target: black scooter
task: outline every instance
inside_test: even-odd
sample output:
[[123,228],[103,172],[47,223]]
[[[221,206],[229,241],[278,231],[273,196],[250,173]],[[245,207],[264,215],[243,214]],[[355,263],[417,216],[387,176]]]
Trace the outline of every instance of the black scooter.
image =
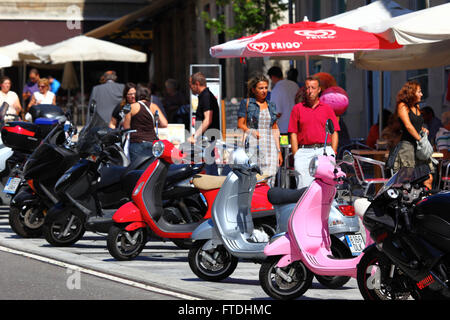
[[4,146],[9,148],[9,153],[7,148],[2,150],[2,160],[0,175],[1,184],[4,186],[3,191],[6,195],[1,197],[2,202],[6,204],[10,204],[10,199],[17,193],[19,188],[22,184],[22,174],[23,167],[27,159],[40,144],[47,135],[55,126],[59,119],[66,119],[61,107],[53,106],[49,109],[47,105],[41,105],[33,106],[33,122],[18,121],[10,121],[5,124],[4,121],[9,106],[5,101],[0,107],[0,122],[2,142]]
[[[58,119],[49,120],[49,123],[56,123],[51,130],[28,158],[22,170],[18,169],[16,179],[21,180],[19,187],[14,193],[10,205],[9,222],[12,229],[16,234],[27,238],[34,237],[38,237],[42,235],[42,227],[46,213],[54,205],[60,201],[54,190],[55,183],[64,173],[78,161],[80,157],[76,145],[72,140],[77,131],[70,121],[70,113],[66,113],[64,117]],[[112,156],[109,161],[116,163],[122,163],[125,156],[121,154],[121,149],[113,143],[105,147]]]
[[[46,215],[43,228],[44,236],[49,243],[55,246],[69,246],[77,242],[84,234],[86,230],[99,233],[107,233],[113,223],[112,216],[117,209],[131,198],[131,194],[136,183],[142,173],[154,160],[154,156],[140,156],[127,167],[115,165],[110,163],[112,156],[106,146],[120,143],[123,135],[127,130],[113,130],[106,128],[105,124],[95,120],[96,124],[80,133],[81,138],[78,147],[82,159],[64,173],[56,183],[55,190],[60,202],[53,206]],[[183,192],[174,192],[176,184],[185,180],[202,170],[203,166],[190,167],[186,166],[172,167],[169,181],[165,187],[167,194],[167,201],[183,202],[182,196],[188,197],[198,206],[190,205],[190,211],[206,209],[201,207],[201,201],[195,198],[194,188],[189,188]],[[192,218],[189,211],[182,211]],[[175,219],[184,217],[171,217]]]
[[21,174],[23,178],[21,187],[11,200],[10,204],[9,223],[13,231],[22,237],[28,238],[33,237],[38,237],[42,235],[42,227],[45,215],[49,208],[50,208],[59,201],[54,193],[53,188],[58,178],[79,159],[78,153],[74,149],[71,140],[72,136],[76,133],[76,129],[70,124],[66,126],[63,120],[57,124],[29,157],[24,166]]
[[450,300],[450,218],[449,214],[450,198],[450,192],[441,192],[432,194],[423,187],[423,182],[428,179],[430,171],[427,164],[413,168],[403,167],[394,175],[390,179],[377,194],[364,214],[363,222],[375,244],[365,249],[364,254],[358,265],[357,272],[357,280],[359,289],[365,300],[403,300],[411,296],[415,299],[426,300],[432,300],[439,299]]

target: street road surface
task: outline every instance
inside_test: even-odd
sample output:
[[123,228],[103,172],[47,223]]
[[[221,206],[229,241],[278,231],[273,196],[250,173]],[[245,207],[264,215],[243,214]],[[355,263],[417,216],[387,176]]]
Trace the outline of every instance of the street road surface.
[[34,259],[15,254],[0,251],[0,300],[95,300],[123,300],[124,298],[132,300],[143,300],[176,299],[173,297],[160,294],[94,276],[80,272],[74,269],[57,266]]
[[[0,279],[1,299],[40,299],[34,295],[41,291],[43,299],[93,299],[116,299],[172,299],[195,300],[199,299],[228,300],[270,300],[258,283],[259,265],[251,262],[239,262],[237,269],[229,278],[221,282],[207,282],[196,277],[189,268],[187,257],[188,251],[179,249],[171,242],[151,240],[140,255],[133,261],[116,261],[109,253],[106,247],[106,239],[104,235],[87,232],[81,240],[71,247],[59,248],[51,246],[43,238],[25,239],[18,236],[10,229],[8,221],[8,207],[0,207],[0,252],[5,252],[0,256],[2,275]],[[344,287],[336,290],[327,289],[314,280],[313,285],[300,300],[362,300],[355,279],[351,279]],[[70,290],[66,286],[69,276],[76,276],[66,271],[76,267],[82,268],[80,289]],[[15,250],[19,255],[24,251],[27,257],[17,257],[9,252]],[[14,292],[13,288],[21,288],[22,294]],[[124,283],[136,287],[124,289]],[[71,278],[73,286],[77,284],[76,279]],[[31,288],[25,293],[26,283]],[[121,284],[112,283],[111,279]],[[43,260],[41,262],[33,261],[37,259]],[[135,288],[143,288],[144,292]],[[7,286],[9,290],[3,290]]]

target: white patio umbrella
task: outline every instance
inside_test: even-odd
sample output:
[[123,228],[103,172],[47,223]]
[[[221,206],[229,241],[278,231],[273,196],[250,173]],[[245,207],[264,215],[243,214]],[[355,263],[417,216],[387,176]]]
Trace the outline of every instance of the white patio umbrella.
[[[394,1],[390,0],[378,0],[367,5],[336,15],[317,21],[319,22],[330,23],[345,28],[357,30],[362,26],[367,25],[379,24],[394,17],[413,12],[413,11],[402,7]],[[348,53],[346,54],[341,54],[333,55],[333,57],[349,59],[354,60],[354,53]]]
[[[22,51],[28,50],[30,51],[39,49],[41,46],[31,41],[24,39],[24,40],[7,45],[0,48],[0,54],[3,54],[9,57],[12,61],[12,63],[20,61],[19,52]],[[26,79],[26,64],[29,62],[39,62],[35,59],[32,61],[22,61],[22,87],[26,86],[25,85]],[[23,98],[22,100],[22,106],[23,104]]]
[[37,50],[20,52],[18,57],[22,60],[38,59],[44,63],[50,63],[54,64],[72,62],[80,62],[81,96],[81,106],[84,107],[84,78],[83,61],[107,61],[136,62],[141,63],[146,62],[147,58],[146,54],[111,42],[81,35],[51,45],[45,46]]
[[19,57],[19,52],[36,50],[41,48],[42,47],[34,42],[25,39],[24,40],[4,46],[0,47],[0,53],[9,56],[13,62],[22,60]]
[[3,68],[12,66],[12,59],[8,56],[0,53],[0,68]]
[[355,61],[357,66],[364,69],[375,70],[384,70],[388,71],[418,69],[449,65],[450,63],[450,24],[447,19],[450,15],[450,3],[440,5],[417,11],[390,19],[371,24],[361,26],[362,30],[378,33],[381,36],[390,41],[396,41],[405,46],[396,52],[389,50],[382,52],[361,53],[355,54]]

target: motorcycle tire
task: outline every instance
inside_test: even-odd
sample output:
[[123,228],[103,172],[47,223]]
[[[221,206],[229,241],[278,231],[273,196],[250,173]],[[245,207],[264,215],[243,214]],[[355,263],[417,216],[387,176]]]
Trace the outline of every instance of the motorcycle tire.
[[58,247],[65,247],[70,246],[74,244],[83,237],[84,233],[85,233],[84,220],[77,215],[68,213],[65,213],[53,221],[44,223],[43,228],[43,233],[46,240],[52,245]]
[[[238,259],[229,253],[224,246],[220,245],[216,248],[211,250],[205,251],[202,248],[207,240],[201,240],[199,241],[195,241],[189,251],[188,256],[189,265],[193,273],[201,279],[208,281],[216,282],[224,280],[232,274],[236,268],[238,263]],[[212,258],[213,255],[217,257]]]
[[44,214],[41,212],[37,212],[34,210],[38,210],[42,211],[42,208],[36,207],[31,207],[25,206],[21,208],[17,207],[10,207],[9,218],[9,223],[12,230],[18,235],[24,238],[37,238],[42,236],[42,226],[44,222]]
[[113,225],[110,229],[108,233],[107,240],[107,246],[108,250],[112,257],[119,261],[124,261],[131,260],[138,256],[141,253],[145,246],[147,241],[147,232],[145,228],[140,228],[134,231],[126,231],[124,227],[119,225]]
[[314,276],[312,272],[300,261],[295,261],[286,267],[280,268],[282,272],[290,277],[290,280],[283,278],[278,271],[277,265],[281,257],[282,256],[271,256],[262,263],[259,274],[259,280],[264,292],[274,299],[281,300],[288,300],[295,299],[301,296],[311,287]]
[[[395,290],[395,288],[405,288],[405,286],[401,285],[396,277],[397,272],[394,273],[394,277],[387,276],[390,272],[392,264],[389,258],[374,246],[365,251],[357,267],[357,282],[359,291],[365,300],[379,301],[386,300],[407,300],[411,295],[415,296],[413,292]],[[389,278],[390,278],[390,283],[385,282]]]
[[[345,285],[352,277],[346,276],[323,276],[315,274],[315,277],[319,283],[326,287],[330,289],[336,289],[341,287]],[[353,257],[350,250],[342,241],[335,237],[331,237],[331,251],[334,257],[338,259],[348,259]]]

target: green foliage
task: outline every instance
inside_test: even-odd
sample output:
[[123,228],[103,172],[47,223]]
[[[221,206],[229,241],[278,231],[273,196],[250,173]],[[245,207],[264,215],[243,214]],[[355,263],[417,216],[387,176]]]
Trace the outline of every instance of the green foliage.
[[[207,28],[213,30],[216,34],[224,33],[231,37],[247,34],[253,34],[268,29],[270,23],[278,24],[282,17],[282,12],[287,10],[288,5],[286,0],[217,0],[216,3],[218,11],[223,13],[216,16],[218,17],[211,17],[209,13],[205,11],[201,12],[201,16],[204,20]],[[234,22],[232,26],[227,27],[225,21],[225,17],[223,8],[228,5],[231,6],[234,16]]]

